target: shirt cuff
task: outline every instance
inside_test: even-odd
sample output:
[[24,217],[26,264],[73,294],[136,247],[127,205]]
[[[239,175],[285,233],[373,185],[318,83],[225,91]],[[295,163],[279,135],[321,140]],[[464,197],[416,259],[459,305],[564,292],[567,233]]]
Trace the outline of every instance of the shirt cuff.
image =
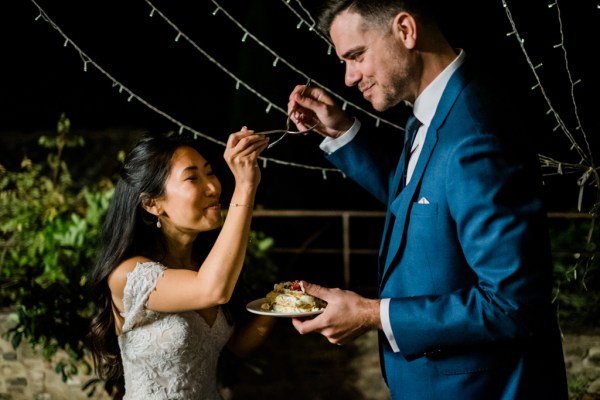
[[385,299],[381,299],[380,304],[380,316],[384,333],[392,350],[396,353],[400,352],[399,347],[394,337],[391,325],[389,311],[390,297]]
[[350,129],[338,137],[336,138],[327,137],[323,140],[319,146],[325,153],[330,154],[334,152],[348,143],[355,137],[361,126],[359,119],[354,118],[354,122]]

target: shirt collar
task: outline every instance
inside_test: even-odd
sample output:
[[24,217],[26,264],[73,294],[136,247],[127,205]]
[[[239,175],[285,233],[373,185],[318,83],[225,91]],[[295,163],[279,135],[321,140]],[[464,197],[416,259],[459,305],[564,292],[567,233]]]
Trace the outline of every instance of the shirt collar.
[[465,52],[461,49],[457,57],[431,82],[416,99],[413,108],[413,113],[424,126],[429,126],[437,108],[439,102],[448,82],[453,74],[463,63],[465,59]]

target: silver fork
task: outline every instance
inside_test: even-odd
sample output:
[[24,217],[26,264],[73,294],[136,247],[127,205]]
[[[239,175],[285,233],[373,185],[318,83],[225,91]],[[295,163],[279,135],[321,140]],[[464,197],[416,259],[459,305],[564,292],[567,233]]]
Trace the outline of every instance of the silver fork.
[[[284,138],[287,134],[296,135],[309,133],[311,131],[319,124],[317,123],[309,127],[305,130],[299,131],[294,131],[290,130],[291,119],[291,115],[294,110],[292,110],[288,115],[286,122],[286,129],[279,129],[266,131],[256,132],[253,134],[263,135],[267,135],[271,134],[282,133],[282,136],[273,142],[268,145],[267,149],[272,147]],[[311,79],[309,78],[304,88],[301,93],[302,96],[311,83]]]

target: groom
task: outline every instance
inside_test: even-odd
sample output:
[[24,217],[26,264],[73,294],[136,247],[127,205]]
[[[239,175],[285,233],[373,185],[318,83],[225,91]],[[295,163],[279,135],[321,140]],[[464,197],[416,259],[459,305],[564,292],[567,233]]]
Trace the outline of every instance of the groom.
[[362,127],[359,120],[349,117],[322,88],[298,86],[291,93],[288,107],[299,130],[320,123],[315,130],[326,138],[320,145],[329,160],[388,207],[379,258],[379,299],[367,299],[353,292],[305,284],[306,291],[329,302],[325,312],[313,319],[292,321],[299,333],[319,332],[332,343],[343,344],[369,330],[378,330],[384,377],[394,399],[567,399],[566,378],[560,335],[551,301],[552,263],[536,153],[527,143],[528,133],[517,127],[521,117],[509,101],[502,101],[482,85],[465,52],[452,47],[437,26],[424,0],[326,0],[319,27],[330,35],[339,58],[345,63],[345,84],[357,87],[377,111],[384,111],[404,101],[413,104],[414,140],[407,139],[406,152],[388,145]]

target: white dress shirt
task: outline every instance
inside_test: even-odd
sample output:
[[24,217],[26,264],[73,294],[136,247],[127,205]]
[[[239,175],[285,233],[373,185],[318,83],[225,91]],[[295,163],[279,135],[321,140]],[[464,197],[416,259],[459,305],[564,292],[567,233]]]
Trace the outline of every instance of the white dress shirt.
[[[413,107],[413,113],[418,120],[422,123],[415,136],[407,169],[407,183],[410,181],[425,141],[427,132],[436,110],[442,95],[450,78],[465,60],[465,52],[461,49],[459,54],[423,91],[417,98]],[[327,153],[331,153],[348,143],[355,137],[361,126],[360,122],[356,117],[353,126],[346,132],[336,139],[326,138],[320,143],[320,148]],[[391,347],[394,352],[399,352],[400,350],[394,336],[390,321],[389,310],[390,298],[381,299],[380,306],[380,316],[382,323],[384,333]]]

